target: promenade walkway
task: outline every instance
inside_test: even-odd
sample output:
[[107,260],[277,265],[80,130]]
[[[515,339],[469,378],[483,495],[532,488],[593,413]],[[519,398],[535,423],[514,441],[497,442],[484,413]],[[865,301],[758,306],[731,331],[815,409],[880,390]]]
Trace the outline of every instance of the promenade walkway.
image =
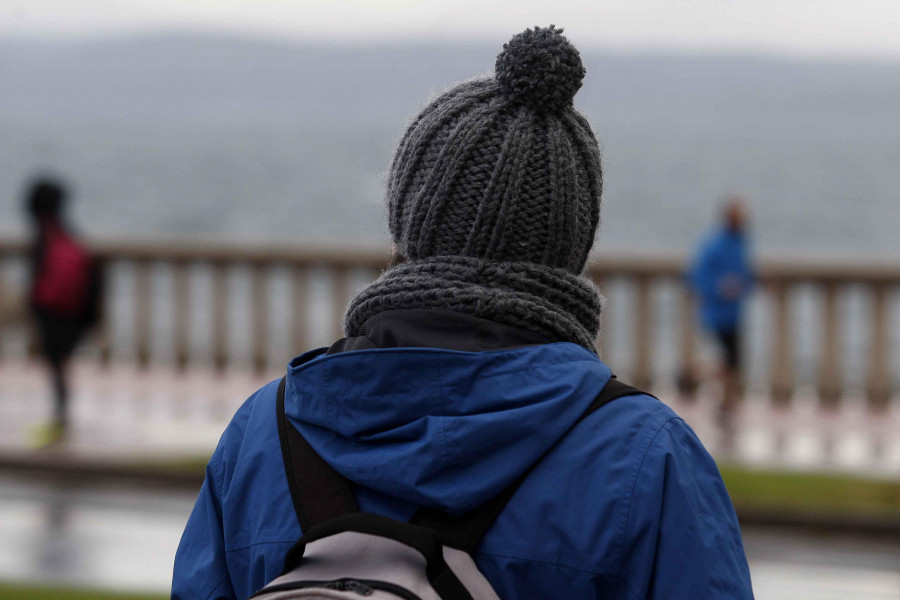
[[[75,363],[72,370],[71,431],[66,440],[52,448],[36,451],[32,443],[31,429],[49,417],[51,405],[49,385],[39,364],[17,360],[0,361],[0,463],[32,460],[84,462],[202,459],[212,452],[220,435],[234,411],[257,387],[281,375],[278,371],[255,377],[250,371],[228,370],[223,372],[195,367],[184,371],[154,366],[141,370],[122,364],[103,368],[87,360]],[[833,470],[893,477],[900,476],[900,410],[896,397],[885,414],[875,415],[865,410],[863,398],[847,397],[836,411],[819,410],[813,392],[798,392],[788,410],[774,409],[766,396],[750,391],[736,419],[737,429],[733,454],[725,457],[714,421],[713,385],[702,386],[695,402],[683,402],[673,390],[656,390],[656,394],[675,409],[693,428],[718,459],[752,465],[813,470]]]
[[[102,368],[92,361],[77,362],[73,367],[72,432],[63,443],[39,450],[30,447],[29,429],[50,415],[50,389],[38,364],[7,359],[0,364],[0,581],[12,581],[166,593],[176,546],[199,485],[197,465],[206,459],[235,409],[257,387],[281,374],[253,375],[248,371],[194,368],[181,372],[161,366],[141,370],[123,365]],[[896,478],[900,472],[900,412],[895,401],[887,415],[875,419],[850,397],[835,414],[819,411],[812,396],[798,395],[789,412],[773,411],[767,397],[750,393],[740,413],[736,453],[727,460],[765,467],[844,471]],[[899,550],[893,537],[845,530],[810,530],[757,521],[742,526],[757,597],[777,600],[820,599],[861,600],[871,598],[900,600]],[[171,489],[148,488],[146,475],[119,486],[115,474],[107,485],[84,486],[82,479],[92,474],[107,478],[120,464],[165,463],[176,466],[181,460],[191,465],[184,478],[161,478]],[[719,452],[709,386],[689,405],[667,389],[655,391],[689,422],[715,454]],[[32,475],[43,471],[46,476],[36,480]]]
[[[5,478],[0,481],[0,597],[3,581],[126,591],[145,591],[159,594],[160,600],[165,597],[171,578],[174,553],[195,496],[193,491],[86,487]],[[763,600],[900,600],[900,545],[889,539],[786,531],[776,528],[743,526],[743,535],[756,597]]]

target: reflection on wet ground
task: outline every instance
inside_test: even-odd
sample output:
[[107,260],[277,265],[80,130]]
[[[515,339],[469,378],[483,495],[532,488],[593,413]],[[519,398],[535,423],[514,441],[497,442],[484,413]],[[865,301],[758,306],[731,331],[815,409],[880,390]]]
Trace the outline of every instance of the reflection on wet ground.
[[[168,588],[175,549],[194,500],[195,493],[153,489],[90,488],[69,484],[38,483],[6,477],[0,480],[0,580],[56,582],[88,587],[166,592]],[[900,542],[805,534],[752,527],[744,532],[756,597],[762,600],[889,600],[900,600]]]
[[787,532],[773,529],[752,528],[744,530],[744,543],[749,558],[755,596],[760,600],[900,600],[900,540],[872,539],[822,534]]
[[15,481],[5,477],[0,484],[0,580],[62,582],[80,586],[142,590],[166,590],[170,582],[173,557],[183,528],[196,494],[155,490],[77,488],[69,484],[52,485]]

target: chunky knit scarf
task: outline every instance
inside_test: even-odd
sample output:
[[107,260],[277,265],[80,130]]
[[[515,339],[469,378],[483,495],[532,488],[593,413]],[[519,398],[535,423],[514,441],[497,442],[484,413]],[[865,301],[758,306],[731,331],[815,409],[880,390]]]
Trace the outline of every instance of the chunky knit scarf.
[[352,300],[344,317],[344,330],[347,337],[358,335],[364,322],[382,311],[398,309],[441,309],[463,313],[530,330],[552,340],[573,342],[595,352],[594,343],[599,327],[601,300],[598,290],[588,279],[565,270],[526,262],[495,262],[457,256],[439,256],[410,261],[390,267],[376,281],[365,288]]

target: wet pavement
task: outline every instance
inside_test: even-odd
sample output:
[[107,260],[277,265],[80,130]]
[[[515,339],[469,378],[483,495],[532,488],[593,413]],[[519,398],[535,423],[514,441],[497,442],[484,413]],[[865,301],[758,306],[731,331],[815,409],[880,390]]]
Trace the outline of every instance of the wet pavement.
[[[6,476],[0,480],[0,580],[27,582],[54,582],[89,587],[166,593],[169,585],[175,549],[196,494],[152,489],[94,488],[35,482]],[[743,532],[756,594],[759,600],[900,600],[900,542],[840,536],[803,534],[765,528],[750,528]]]
[[181,533],[195,498],[195,493],[162,492],[158,490],[80,489],[67,485],[41,484],[5,477],[0,480],[0,580],[23,582],[59,583],[81,587],[143,591],[166,591],[171,578],[173,559]]
[[[225,373],[199,368],[183,372],[157,367],[142,371],[122,365],[104,369],[87,361],[73,365],[72,432],[66,441],[51,452],[29,449],[29,427],[46,419],[50,411],[49,392],[43,372],[33,363],[6,360],[0,363],[0,456],[77,457],[85,461],[106,459],[131,460],[208,456],[236,407],[254,390],[280,373],[261,375],[231,370]],[[79,586],[165,592],[169,584],[174,553],[196,494],[150,488],[101,488],[24,480],[0,473],[0,580],[28,582],[57,582]],[[765,396],[750,394],[740,411],[735,459],[748,464],[819,470],[836,470],[896,477],[900,470],[900,406],[896,397],[890,413],[877,419],[866,413],[862,399],[846,399],[838,413],[823,414],[810,394],[799,393],[789,412],[775,412]],[[757,598],[761,600],[825,600],[900,599],[900,543],[844,537],[825,537],[754,528],[744,531]],[[682,415],[715,454],[718,447],[711,397],[702,395],[696,403],[686,404],[662,390],[657,393]]]

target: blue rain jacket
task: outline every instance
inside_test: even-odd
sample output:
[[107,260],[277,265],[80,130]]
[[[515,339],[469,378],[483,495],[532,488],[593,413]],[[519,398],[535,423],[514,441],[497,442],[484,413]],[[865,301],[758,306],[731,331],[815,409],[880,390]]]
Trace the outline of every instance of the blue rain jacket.
[[[422,504],[461,514],[484,503],[539,461],[485,536],[474,558],[502,599],[741,599],[752,598],[749,572],[734,511],[715,464],[691,429],[664,404],[646,395],[619,398],[577,423],[579,417],[611,376],[610,369],[589,351],[570,343],[553,343],[499,351],[469,352],[428,348],[388,348],[326,355],[324,348],[301,355],[289,364],[286,386],[286,415],[322,457],[356,484],[360,509],[406,520]],[[236,413],[208,464],[205,481],[177,551],[172,592],[174,599],[246,598],[281,572],[284,556],[300,535],[283,467],[276,422],[276,380],[254,393]]]
[[[754,284],[755,277],[750,264],[746,235],[733,232],[726,228],[721,228],[710,235],[702,242],[689,275],[690,281],[699,299],[700,320],[704,327],[712,331],[735,331],[740,325],[743,303],[749,294]],[[728,293],[729,286],[738,290],[736,296]]]

